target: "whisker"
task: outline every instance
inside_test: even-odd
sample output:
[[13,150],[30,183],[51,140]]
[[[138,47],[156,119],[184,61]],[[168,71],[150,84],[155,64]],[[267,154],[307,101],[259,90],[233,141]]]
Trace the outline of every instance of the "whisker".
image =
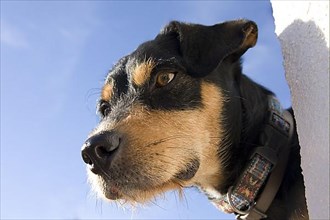
[[[178,146],[179,147],[173,147],[169,146],[166,148],[171,149],[177,149],[189,151],[193,152],[195,154],[197,154],[197,153],[194,149],[187,148]],[[209,156],[202,153],[198,153],[198,154],[199,155],[207,159],[208,157],[209,159]]]
[[163,143],[167,141],[176,139],[184,137],[184,136],[177,135],[175,136],[171,136],[161,139],[157,140],[146,145],[143,147],[147,147],[157,145],[161,143]]

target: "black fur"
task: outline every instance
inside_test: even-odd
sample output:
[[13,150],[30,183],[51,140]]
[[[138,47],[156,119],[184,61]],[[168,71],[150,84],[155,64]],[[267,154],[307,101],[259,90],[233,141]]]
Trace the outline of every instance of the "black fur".
[[[193,109],[202,106],[201,93],[201,82],[206,81],[212,83],[221,89],[226,98],[224,105],[223,123],[226,133],[226,138],[219,147],[219,157],[224,169],[224,181],[216,188],[220,193],[225,194],[229,187],[233,185],[246,165],[254,148],[260,145],[259,135],[265,126],[268,103],[268,96],[273,93],[254,82],[242,73],[240,57],[244,52],[255,44],[249,37],[255,37],[256,42],[257,26],[253,21],[240,20],[209,26],[182,23],[174,21],[167,25],[155,39],[139,46],[136,51],[121,60],[110,72],[106,82],[114,81],[114,94],[107,108],[110,108],[109,113],[102,117],[118,121],[127,114],[127,110],[132,103],[137,101],[142,103],[150,109],[161,109],[167,111]],[[288,164],[284,179],[273,203],[267,213],[269,219],[288,219],[295,216],[299,219],[308,218],[304,192],[303,178],[301,173],[299,147],[297,134],[295,131]],[[132,66],[137,62],[142,62],[151,57],[156,61],[156,66],[153,70],[149,81],[141,87],[134,86],[130,80]],[[175,73],[175,79],[165,87],[155,89],[155,77],[159,71],[164,70]],[[184,179],[191,178],[191,173],[197,169],[200,163],[195,161],[187,170],[177,174],[178,178]],[[102,106],[105,101],[100,99],[100,108],[102,113]]]

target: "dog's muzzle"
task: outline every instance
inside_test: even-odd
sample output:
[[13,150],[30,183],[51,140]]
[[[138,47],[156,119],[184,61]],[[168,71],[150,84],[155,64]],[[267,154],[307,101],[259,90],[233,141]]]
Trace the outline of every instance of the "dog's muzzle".
[[85,142],[82,148],[82,157],[84,161],[89,167],[92,172],[96,174],[106,173],[106,171],[109,167],[116,154],[121,142],[121,138],[120,135],[114,132],[102,132],[91,137]]

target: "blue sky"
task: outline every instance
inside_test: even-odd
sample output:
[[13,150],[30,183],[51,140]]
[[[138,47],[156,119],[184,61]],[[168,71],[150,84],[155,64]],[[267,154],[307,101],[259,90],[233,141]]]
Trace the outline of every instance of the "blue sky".
[[279,44],[274,33],[274,25],[270,3],[266,1],[180,1],[143,1],[139,2],[123,1],[1,1],[1,219],[93,219],[97,218],[110,219],[160,219],[234,219],[234,216],[222,214],[207,201],[206,197],[195,189],[187,189],[182,201],[171,191],[156,201],[136,210],[124,210],[116,205],[97,200],[90,192],[86,179],[85,166],[81,158],[80,149],[88,133],[97,123],[99,119],[95,113],[95,104],[104,78],[107,72],[118,59],[135,49],[140,43],[154,38],[161,28],[172,19],[209,25],[230,19],[245,18],[253,20],[259,25],[259,40],[257,46],[245,53],[243,72],[276,93],[286,108],[290,105],[289,91],[285,81]]

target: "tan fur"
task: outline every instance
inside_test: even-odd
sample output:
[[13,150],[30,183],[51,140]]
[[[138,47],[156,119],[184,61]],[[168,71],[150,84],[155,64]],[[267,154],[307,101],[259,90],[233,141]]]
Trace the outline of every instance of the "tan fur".
[[113,91],[113,83],[111,82],[106,84],[105,84],[102,89],[101,96],[101,98],[105,101],[109,101],[111,99]]
[[[122,193],[125,200],[132,201],[145,202],[151,199],[157,195],[171,189],[179,189],[183,186],[198,185],[204,188],[215,188],[221,180],[221,168],[217,152],[220,143],[223,138],[223,131],[221,127],[221,120],[222,104],[224,99],[218,87],[210,83],[203,82],[201,87],[203,107],[194,110],[174,111],[158,111],[149,110],[138,104],[133,106],[130,115],[116,125],[110,125],[104,124],[95,131],[96,133],[105,130],[110,130],[115,129],[121,133],[127,134],[127,142],[113,162],[115,166],[122,167],[123,172],[122,176],[135,183],[136,189],[129,189]],[[185,169],[188,163],[197,157],[200,162],[199,168],[194,177],[188,181],[182,181],[175,178],[176,174]],[[137,186],[145,184],[137,179],[142,175],[146,177],[152,186],[147,190],[139,190]],[[124,173],[129,170],[137,175],[130,175]],[[102,188],[102,183],[97,183]]]
[[155,65],[154,61],[151,59],[149,59],[144,62],[137,64],[134,70],[133,71],[133,82],[138,86],[142,86],[150,77],[150,75]]
[[245,38],[241,46],[241,48],[249,48],[255,46],[255,45],[257,41],[257,36],[258,34],[256,29],[255,31],[255,27],[251,25],[245,32]]

